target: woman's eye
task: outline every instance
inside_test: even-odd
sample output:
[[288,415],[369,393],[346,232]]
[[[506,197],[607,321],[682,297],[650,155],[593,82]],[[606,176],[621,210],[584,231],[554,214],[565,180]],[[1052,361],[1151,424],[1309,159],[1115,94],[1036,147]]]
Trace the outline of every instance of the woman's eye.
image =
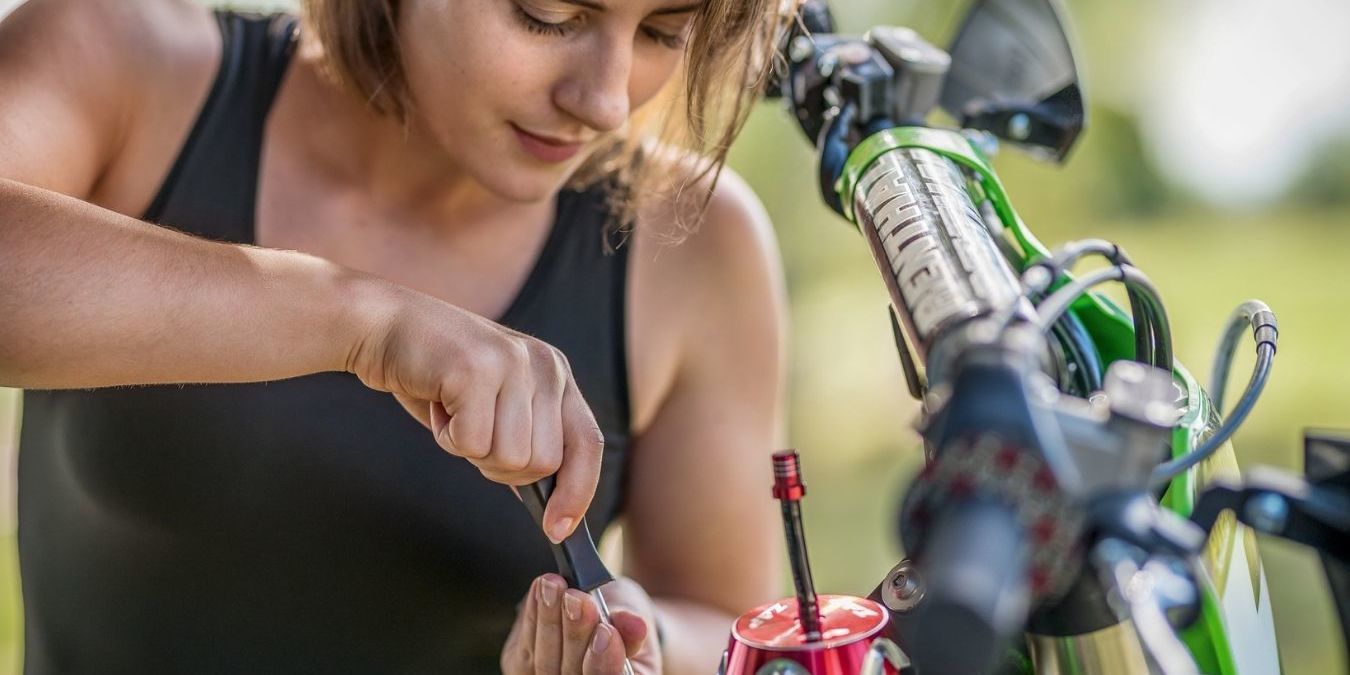
[[642,30],[647,38],[667,48],[676,50],[685,48],[686,39],[683,31],[676,33],[670,33],[645,26]]
[[563,36],[569,33],[573,29],[576,18],[557,23],[545,21],[534,16],[517,4],[514,8],[516,17],[527,30],[537,34],[551,36]]
[[[512,3],[515,16],[524,28],[535,34],[558,37],[572,33],[582,21],[582,17],[578,16],[559,22],[546,21],[533,14],[518,3]],[[645,38],[668,49],[679,50],[684,48],[687,40],[684,29],[673,32],[649,26],[642,26],[641,31]]]

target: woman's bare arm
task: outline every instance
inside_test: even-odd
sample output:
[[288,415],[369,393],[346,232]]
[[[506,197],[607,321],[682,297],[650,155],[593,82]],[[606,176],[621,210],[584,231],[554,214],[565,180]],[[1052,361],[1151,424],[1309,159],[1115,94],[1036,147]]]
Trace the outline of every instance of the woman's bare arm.
[[[213,243],[141,222],[87,202],[108,193],[106,183],[117,182],[127,155],[152,125],[177,116],[176,126],[186,126],[198,104],[193,98],[215,65],[214,27],[205,9],[177,0],[112,3],[77,0],[29,0],[0,24],[0,154],[0,384],[28,388],[90,387],[165,382],[227,382],[265,380],[345,368],[373,318],[360,316],[378,283],[303,254]],[[154,173],[162,167],[137,165],[138,173]]]
[[[353,295],[369,282],[325,262],[304,255],[217,244],[142,223],[85,201],[108,194],[107,183],[118,183],[127,156],[151,127],[171,119],[184,128],[198,104],[191,95],[206,83],[215,64],[214,27],[206,10],[178,0],[108,3],[73,0],[29,0],[0,25],[0,164],[0,384],[32,388],[91,387],[137,383],[250,381],[343,369],[363,327]],[[133,173],[156,173],[159,166],[138,164]]]
[[[687,242],[659,253],[639,247],[635,263],[653,266],[634,293],[643,303],[633,312],[674,312],[681,326],[672,370],[659,407],[633,448],[624,570],[653,596],[665,642],[666,673],[706,673],[714,669],[737,614],[776,597],[782,580],[782,546],[775,505],[768,492],[772,471],[769,457],[782,441],[785,301],[782,274],[771,226],[750,189],[728,170],[719,182],[706,223]],[[634,330],[667,322],[635,317]],[[644,335],[632,344],[649,343],[654,335]]]
[[215,243],[147,224],[54,192],[0,178],[0,314],[4,325],[0,339],[0,385],[27,388],[64,388],[176,382],[235,382],[279,379],[322,371],[351,370],[361,339],[373,329],[376,316],[364,313],[379,291],[379,282],[305,254]]

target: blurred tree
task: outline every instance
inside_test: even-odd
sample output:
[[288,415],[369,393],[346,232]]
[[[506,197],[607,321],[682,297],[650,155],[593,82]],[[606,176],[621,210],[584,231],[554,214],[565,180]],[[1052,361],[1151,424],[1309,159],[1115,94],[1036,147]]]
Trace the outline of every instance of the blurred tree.
[[1295,182],[1285,201],[1292,206],[1299,208],[1325,207],[1350,204],[1350,135],[1334,140],[1322,146],[1312,160],[1300,179]]

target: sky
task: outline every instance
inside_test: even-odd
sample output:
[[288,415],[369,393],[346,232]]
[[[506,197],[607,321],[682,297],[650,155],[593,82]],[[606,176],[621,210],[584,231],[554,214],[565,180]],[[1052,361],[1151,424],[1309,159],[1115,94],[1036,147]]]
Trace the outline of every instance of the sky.
[[1138,106],[1147,147],[1167,177],[1183,184],[1209,200],[1242,208],[1273,199],[1301,173],[1317,149],[1329,140],[1350,135],[1350,2],[1345,0],[1166,0],[1152,4],[1160,10],[1152,18],[1156,42],[1143,46],[1137,78]]

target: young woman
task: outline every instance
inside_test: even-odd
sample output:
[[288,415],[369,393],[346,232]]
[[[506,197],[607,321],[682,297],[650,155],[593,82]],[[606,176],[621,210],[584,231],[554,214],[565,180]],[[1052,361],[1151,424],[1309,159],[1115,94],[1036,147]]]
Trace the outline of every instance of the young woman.
[[[0,24],[0,384],[27,388],[20,451],[20,559],[25,605],[25,672],[171,673],[615,673],[627,654],[640,672],[706,673],[714,669],[734,614],[776,595],[779,553],[764,471],[781,423],[783,286],[770,226],[748,188],[720,166],[775,46],[778,0],[306,0],[300,17],[214,13],[188,0],[30,0]],[[615,627],[599,625],[595,604],[555,576],[546,540],[509,488],[557,472],[559,482],[544,523],[551,539],[567,535],[583,515],[597,534],[621,517],[627,522],[622,580],[608,591]]]

